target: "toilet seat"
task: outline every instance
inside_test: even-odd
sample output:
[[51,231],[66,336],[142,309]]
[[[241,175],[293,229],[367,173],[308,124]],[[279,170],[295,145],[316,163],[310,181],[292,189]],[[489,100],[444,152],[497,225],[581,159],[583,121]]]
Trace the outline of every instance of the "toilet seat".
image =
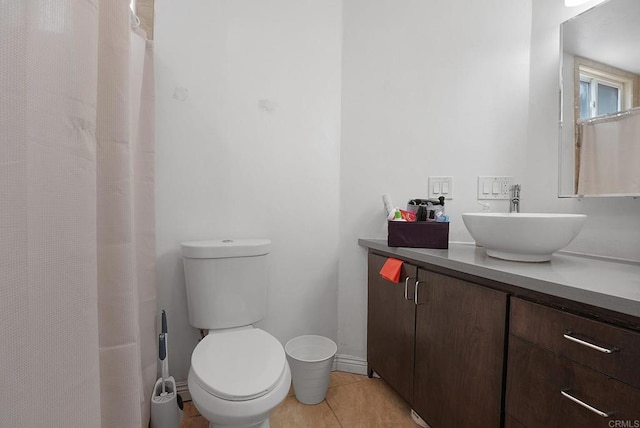
[[250,400],[263,396],[273,389],[285,371],[286,357],[281,343],[274,337],[260,329],[254,328],[208,334],[196,347],[192,355],[191,363],[194,376],[199,385],[209,393],[223,399],[233,401],[243,401]]

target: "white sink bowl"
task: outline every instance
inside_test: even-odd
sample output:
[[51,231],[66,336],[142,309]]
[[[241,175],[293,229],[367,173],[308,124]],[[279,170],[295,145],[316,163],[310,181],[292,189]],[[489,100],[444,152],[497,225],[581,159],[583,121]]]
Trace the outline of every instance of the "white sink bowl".
[[585,223],[587,216],[582,214],[515,213],[463,213],[462,215],[465,225],[478,245],[485,247],[487,254],[492,257],[508,260],[528,262],[542,262],[550,260],[552,253],[565,247],[575,238]]

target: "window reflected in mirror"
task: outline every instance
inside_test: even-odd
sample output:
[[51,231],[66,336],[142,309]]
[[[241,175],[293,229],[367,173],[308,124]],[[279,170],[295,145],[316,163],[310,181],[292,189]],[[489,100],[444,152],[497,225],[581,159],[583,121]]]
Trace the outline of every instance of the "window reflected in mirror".
[[640,0],[609,0],[561,24],[561,107],[559,197],[606,196],[640,196],[640,49]]
[[574,90],[576,97],[575,103],[580,109],[576,116],[580,119],[588,119],[611,114],[638,106],[638,100],[634,95],[634,91],[640,76],[631,72],[586,59],[577,57],[574,61],[575,70],[574,75],[578,76]]

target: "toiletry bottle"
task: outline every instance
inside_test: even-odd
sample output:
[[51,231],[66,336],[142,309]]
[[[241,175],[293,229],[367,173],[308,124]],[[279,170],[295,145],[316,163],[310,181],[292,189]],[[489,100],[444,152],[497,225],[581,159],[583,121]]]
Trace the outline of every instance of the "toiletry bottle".
[[407,221],[403,218],[402,219],[402,214],[399,208],[396,208],[395,211],[393,221],[398,221],[403,222]]

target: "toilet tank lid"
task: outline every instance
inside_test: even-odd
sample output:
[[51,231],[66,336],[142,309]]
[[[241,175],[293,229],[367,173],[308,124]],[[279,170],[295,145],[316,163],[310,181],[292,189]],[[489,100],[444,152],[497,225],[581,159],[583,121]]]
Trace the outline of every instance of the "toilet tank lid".
[[188,258],[228,258],[257,256],[269,254],[271,241],[267,239],[225,239],[223,240],[214,240],[185,242],[181,244],[183,257]]

